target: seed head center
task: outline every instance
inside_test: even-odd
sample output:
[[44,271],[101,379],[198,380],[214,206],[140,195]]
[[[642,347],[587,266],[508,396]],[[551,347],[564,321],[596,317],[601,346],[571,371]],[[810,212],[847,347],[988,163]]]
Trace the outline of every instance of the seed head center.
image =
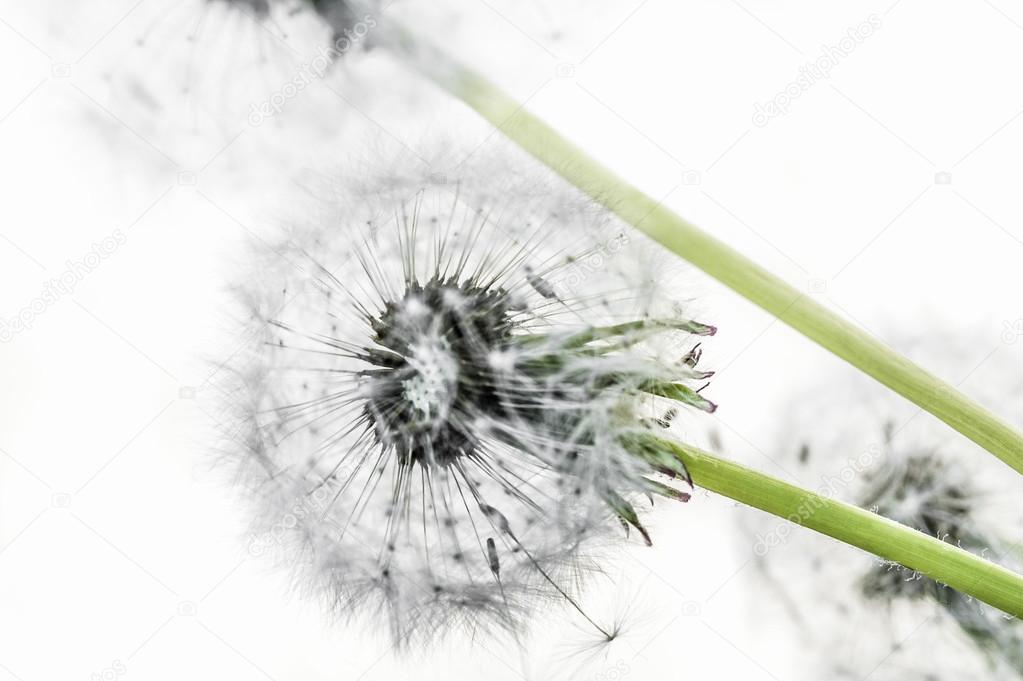
[[478,282],[436,277],[424,284],[411,282],[400,299],[386,303],[379,316],[370,319],[376,346],[365,355],[374,368],[366,373],[371,378],[366,411],[380,444],[393,448],[402,463],[443,464],[472,453],[480,444],[474,423],[501,408],[491,357],[507,348],[515,331],[514,311],[509,294],[501,288],[481,286]]

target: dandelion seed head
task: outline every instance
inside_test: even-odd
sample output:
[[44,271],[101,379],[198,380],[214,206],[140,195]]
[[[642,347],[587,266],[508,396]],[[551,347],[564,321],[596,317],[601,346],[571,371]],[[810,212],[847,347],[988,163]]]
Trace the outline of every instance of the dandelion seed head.
[[[878,513],[975,554],[1003,561],[1015,562],[1004,546],[987,536],[975,516],[976,506],[980,496],[968,471],[959,462],[946,459],[933,452],[891,456],[884,467],[870,475],[862,499],[875,505]],[[1023,676],[1023,637],[1016,622],[1006,623],[1001,612],[922,574],[895,563],[884,562],[873,566],[860,580],[861,589],[868,598],[893,606],[902,601],[930,602],[940,608],[970,642],[994,665],[1005,664]]]
[[[878,514],[951,543],[965,541],[972,545],[976,540],[973,510],[978,494],[962,466],[944,459],[933,452],[905,454],[890,455],[878,469],[870,473],[860,494],[860,505],[872,508]],[[882,563],[874,566],[860,581],[865,595],[876,598],[917,598],[934,595],[936,591],[945,587],[913,571],[895,564]]]
[[[653,290],[631,258],[649,259],[650,250],[622,238],[620,228],[569,190],[533,176],[515,174],[503,160],[498,167],[470,166],[454,180],[429,175],[349,184],[327,210],[334,218],[289,231],[288,238],[262,253],[255,272],[240,287],[256,342],[250,357],[238,361],[232,399],[236,407],[234,451],[258,510],[253,536],[270,538],[267,548],[294,571],[303,591],[323,598],[342,616],[384,622],[400,645],[438,637],[453,629],[519,631],[540,604],[560,603],[581,612],[575,597],[606,547],[622,539],[621,520],[649,539],[631,500],[645,498],[664,471],[625,449],[623,437],[650,428],[640,419],[666,410],[645,387],[653,380],[687,386],[695,363],[680,361],[712,327],[662,313],[678,306],[651,298]],[[580,269],[581,257],[600,252],[599,266]],[[496,192],[493,185],[501,170],[510,179]]]
[[[816,375],[794,401],[779,432],[782,444],[774,455],[815,488],[1009,568],[1018,570],[1019,560],[1011,549],[1012,528],[1018,526],[1019,512],[1015,492],[1005,488],[1004,465],[957,437],[938,420],[917,418],[917,409],[869,380],[830,372]],[[857,678],[869,673],[885,678],[918,677],[1012,678],[1023,673],[1022,638],[1017,622],[1007,623],[999,611],[909,568],[893,562],[864,555],[808,532],[790,535],[762,553],[758,574],[771,587],[773,613],[783,608],[828,655],[821,664],[842,664]],[[977,363],[975,342],[954,341],[966,333],[922,327],[919,340],[902,338],[895,345],[941,376],[954,377]],[[1013,406],[1021,393],[1012,368],[1017,359],[995,355],[973,372],[968,390],[984,402]],[[890,663],[877,670],[859,664],[868,648],[877,656],[890,655]],[[907,640],[906,632],[925,618],[934,623],[933,631],[919,631]],[[754,529],[754,534],[771,538],[779,536],[776,522]],[[860,632],[850,642],[850,631]]]
[[205,0],[209,4],[222,4],[248,10],[260,17],[265,16],[270,13],[270,0]]

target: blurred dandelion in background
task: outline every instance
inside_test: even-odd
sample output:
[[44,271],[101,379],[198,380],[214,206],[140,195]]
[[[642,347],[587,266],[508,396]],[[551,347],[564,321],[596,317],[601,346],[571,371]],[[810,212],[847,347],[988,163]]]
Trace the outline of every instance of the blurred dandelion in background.
[[[1023,676],[1023,631],[1015,619],[906,567],[825,542],[775,518],[745,527],[744,537],[752,540],[758,573],[772,597],[764,608],[797,622],[809,646],[824,649],[812,678],[824,667],[839,678],[858,679],[868,672],[881,679],[1008,678]],[[873,384],[856,377],[827,374],[795,389],[788,415],[779,426],[778,462],[806,485],[829,497],[845,500],[1015,570],[1021,566],[1020,548],[1012,543],[1013,531],[1021,520],[999,464],[977,456],[974,446],[961,442],[936,423]],[[931,333],[899,342],[924,363],[946,373],[977,363],[973,346],[951,343],[949,334]],[[971,393],[1017,405],[1023,394],[1010,370],[1010,357],[988,356],[971,375]]]

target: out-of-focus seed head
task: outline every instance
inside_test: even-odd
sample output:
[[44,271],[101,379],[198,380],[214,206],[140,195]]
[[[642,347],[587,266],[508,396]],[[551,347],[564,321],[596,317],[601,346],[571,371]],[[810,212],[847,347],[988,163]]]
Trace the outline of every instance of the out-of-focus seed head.
[[[758,578],[774,597],[758,602],[758,617],[789,615],[800,627],[800,635],[824,652],[807,678],[873,679],[1014,678],[1023,672],[1023,641],[1018,623],[996,610],[908,568],[864,554],[806,530],[770,519],[755,525],[751,533]],[[918,409],[868,379],[837,371],[817,372],[796,395],[778,428],[779,445],[770,455],[805,486],[859,506],[1018,571],[1020,554],[1011,548],[1020,515],[1014,492],[1005,488],[1004,465],[960,439],[941,422],[921,416]],[[987,403],[1006,405],[1008,414],[1021,393],[1007,352],[993,355],[979,351],[975,342],[953,342],[962,329],[946,332],[922,326],[920,340],[898,342],[896,346],[939,374],[961,382],[964,367],[973,367],[966,389]]]
[[[937,538],[959,544],[971,551],[989,548],[975,534],[972,512],[977,493],[959,467],[930,452],[905,456],[890,456],[880,469],[871,472],[860,495],[859,504],[883,516]],[[874,567],[862,581],[864,593],[869,596],[879,598],[936,596],[937,590],[946,588],[901,566],[882,564]]]
[[243,10],[247,10],[259,17],[264,17],[270,14],[273,6],[277,6],[289,12],[311,11],[318,15],[333,31],[335,41],[350,35],[361,24],[371,19],[375,26],[380,7],[379,0],[205,0],[210,3],[221,3]]
[[262,17],[267,15],[270,11],[271,0],[205,0],[211,4],[215,4],[220,3],[251,11],[257,16]]
[[369,12],[376,9],[378,3],[365,0],[358,1],[346,0],[307,0],[307,2],[317,13],[321,15],[330,27],[335,31],[335,35],[343,35],[346,30],[350,30],[356,24]]
[[[975,505],[979,497],[965,469],[933,453],[921,453],[905,456],[891,456],[884,467],[870,475],[860,503],[886,517],[969,551],[996,561],[1016,562],[1010,548],[983,535],[974,516]],[[954,589],[897,564],[882,563],[874,566],[861,578],[861,588],[868,598],[891,605],[899,599],[921,600],[928,599],[944,610],[977,647],[992,659],[999,658],[1023,677],[1023,640],[1017,624],[993,609]]]

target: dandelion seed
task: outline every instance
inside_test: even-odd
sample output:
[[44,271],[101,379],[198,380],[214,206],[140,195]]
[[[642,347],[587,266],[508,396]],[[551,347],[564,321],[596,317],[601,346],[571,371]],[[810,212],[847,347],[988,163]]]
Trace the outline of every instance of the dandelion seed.
[[545,678],[593,678],[622,678],[629,670],[629,663],[637,657],[636,650],[641,650],[665,630],[665,621],[669,605],[663,600],[654,599],[647,588],[648,577],[636,583],[623,572],[601,576],[602,585],[613,587],[614,592],[605,596],[600,602],[586,605],[603,621],[608,622],[605,633],[597,635],[591,627],[574,620],[564,639],[554,641],[548,673]]
[[294,506],[313,507],[279,537],[277,557],[298,566],[305,589],[325,596],[341,616],[380,618],[400,645],[444,634],[452,628],[521,630],[527,613],[541,603],[564,602],[605,636],[614,633],[582,610],[575,594],[597,551],[615,538],[616,518],[652,543],[632,500],[656,493],[676,500],[685,496],[656,478],[686,476],[679,463],[648,461],[629,453],[620,441],[655,413],[676,421],[683,414],[662,404],[680,394],[686,404],[709,411],[709,403],[688,386],[697,359],[678,364],[679,339],[711,334],[713,327],[659,313],[671,307],[635,278],[643,269],[622,253],[584,287],[551,296],[567,263],[601,244],[609,221],[574,196],[519,178],[499,192],[475,178],[495,178],[486,172],[452,184],[427,177],[411,183],[386,181],[351,192],[342,223],[295,231],[242,288],[262,342],[252,364],[238,369],[244,402],[238,455],[260,508],[261,533]]

